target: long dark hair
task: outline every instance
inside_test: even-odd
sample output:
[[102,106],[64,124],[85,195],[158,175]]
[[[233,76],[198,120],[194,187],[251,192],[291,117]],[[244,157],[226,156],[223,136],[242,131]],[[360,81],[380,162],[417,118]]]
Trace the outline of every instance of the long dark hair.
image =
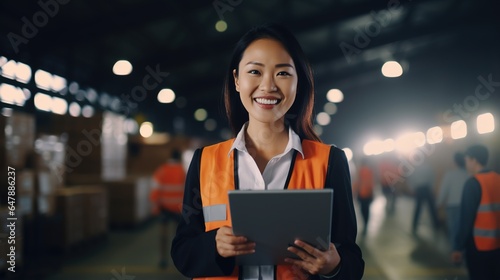
[[300,45],[294,35],[285,28],[276,24],[262,25],[264,26],[255,27],[250,30],[238,41],[233,52],[229,66],[226,73],[223,90],[223,95],[226,111],[226,115],[234,135],[237,134],[245,122],[249,120],[248,114],[242,104],[234,85],[233,68],[238,75],[238,68],[244,52],[249,45],[256,40],[266,38],[273,39],[281,43],[289,53],[294,62],[298,76],[298,81],[296,98],[293,104],[285,116],[285,121],[289,123],[294,131],[298,134],[301,139],[307,139],[322,142],[313,129],[312,122],[312,118],[314,102],[314,85],[312,69]]

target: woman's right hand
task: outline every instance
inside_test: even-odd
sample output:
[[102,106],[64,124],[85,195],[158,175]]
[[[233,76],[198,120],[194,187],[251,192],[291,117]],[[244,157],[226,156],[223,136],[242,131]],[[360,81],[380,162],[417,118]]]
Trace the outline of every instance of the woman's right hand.
[[255,242],[249,242],[246,237],[240,236],[236,236],[234,235],[231,227],[223,226],[217,230],[216,237],[215,236],[217,252],[223,257],[231,257],[241,255],[255,253]]

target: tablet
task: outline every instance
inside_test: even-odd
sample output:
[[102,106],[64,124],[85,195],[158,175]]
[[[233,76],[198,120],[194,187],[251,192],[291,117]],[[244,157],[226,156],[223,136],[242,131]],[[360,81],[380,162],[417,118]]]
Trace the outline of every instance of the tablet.
[[236,257],[238,265],[273,265],[285,263],[284,259],[288,257],[297,258],[295,254],[289,252],[287,248],[297,239],[304,241],[322,250],[327,250],[330,243],[333,196],[333,189],[323,189],[319,190],[237,190],[228,192],[233,231],[235,235],[244,236],[256,243],[255,253]]

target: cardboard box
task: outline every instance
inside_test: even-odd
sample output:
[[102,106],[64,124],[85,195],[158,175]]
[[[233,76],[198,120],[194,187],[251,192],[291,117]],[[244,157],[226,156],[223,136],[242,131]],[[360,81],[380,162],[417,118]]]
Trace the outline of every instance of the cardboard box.
[[84,239],[90,239],[107,233],[108,229],[108,209],[107,190],[103,186],[95,185],[89,185],[87,186],[77,186],[69,188],[73,191],[84,194],[84,214],[83,223]]
[[75,191],[68,188],[58,189],[55,195],[56,203],[56,215],[61,218],[59,223],[54,230],[56,236],[58,236],[54,245],[56,249],[65,250],[63,251],[69,250],[72,246],[77,244],[84,239],[84,194],[81,192]]
[[108,190],[109,216],[110,226],[135,226],[143,222],[149,218],[151,214],[151,204],[149,199],[149,195],[151,190],[151,179],[147,176],[140,176],[142,177],[128,178],[125,180],[104,182]]
[[0,154],[3,154],[1,158],[7,166],[10,166],[21,169],[25,166],[30,153],[32,153],[35,133],[35,119],[33,115],[28,114],[16,111],[12,111],[12,114],[8,117],[0,115],[0,140],[0,150],[4,150]]

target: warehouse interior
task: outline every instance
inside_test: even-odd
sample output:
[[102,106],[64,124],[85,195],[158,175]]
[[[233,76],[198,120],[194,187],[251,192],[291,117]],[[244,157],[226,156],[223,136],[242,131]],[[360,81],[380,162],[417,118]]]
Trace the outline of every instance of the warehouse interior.
[[[348,157],[352,176],[356,176],[356,166],[365,156],[375,161],[392,154],[403,169],[421,158],[434,167],[436,174],[434,190],[437,195],[444,172],[453,166],[452,154],[478,143],[485,145],[490,153],[488,167],[500,173],[500,87],[500,20],[497,2],[488,0],[368,0],[258,1],[232,0],[197,1],[115,0],[111,1],[47,0],[33,1],[21,0],[0,2],[0,178],[3,183],[0,192],[0,278],[13,279],[185,279],[170,262],[166,267],[158,266],[159,217],[153,213],[150,198],[155,170],[172,157],[173,150],[182,150],[186,168],[194,150],[233,137],[224,112],[222,85],[232,51],[239,38],[253,26],[274,22],[284,25],[296,35],[314,70],[315,87],[314,126],[322,141],[342,148]],[[364,279],[467,279],[465,268],[449,263],[446,233],[433,233],[425,213],[423,235],[417,238],[412,236],[409,223],[414,203],[406,185],[401,182],[397,214],[389,217],[384,210],[385,198],[379,192],[371,207],[372,219],[367,237],[357,236],[367,265]],[[396,65],[397,75],[384,72],[392,63]],[[13,251],[16,272],[8,270]],[[169,233],[175,233],[175,223],[169,223]],[[12,238],[16,246],[11,250]]]

